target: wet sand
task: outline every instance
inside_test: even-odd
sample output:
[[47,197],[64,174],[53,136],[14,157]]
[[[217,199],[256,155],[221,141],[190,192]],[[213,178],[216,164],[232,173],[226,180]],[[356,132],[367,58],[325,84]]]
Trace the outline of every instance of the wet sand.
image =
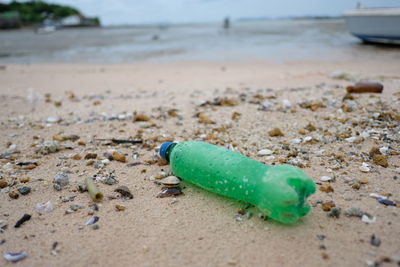
[[[0,253],[26,251],[29,255],[15,266],[267,266],[364,266],[375,261],[385,266],[395,266],[400,256],[399,188],[400,178],[399,112],[400,62],[296,62],[274,63],[261,61],[234,63],[213,62],[110,64],[54,64],[8,65],[0,71],[1,122],[0,164],[2,175],[10,185],[0,190],[0,226],[9,225],[0,236]],[[234,148],[239,152],[267,164],[293,164],[301,167],[317,184],[317,192],[309,198],[313,210],[296,224],[289,226],[261,218],[257,210],[242,203],[212,194],[184,182],[180,185],[184,194],[168,198],[156,198],[162,187],[153,182],[169,171],[169,166],[161,166],[153,161],[156,149],[165,140],[191,140],[203,140],[215,144]],[[85,178],[97,174],[103,176],[114,170],[118,183],[113,185],[96,182],[105,197],[98,205],[99,211],[91,211],[92,202],[87,192],[81,193],[75,189]],[[385,87],[382,94],[355,94],[343,101],[346,86],[360,80],[381,81]],[[80,140],[59,142],[61,151],[45,155],[35,152],[43,141],[53,140],[54,136],[78,135]],[[146,143],[134,145],[105,145],[96,138],[141,138]],[[69,184],[60,191],[53,189],[53,176],[61,170],[69,174]],[[104,153],[114,150],[126,155],[127,163],[113,161],[104,164]],[[378,147],[388,162],[388,167],[379,166],[369,154],[372,147]],[[113,190],[122,185],[127,186],[135,196],[125,201]],[[34,205],[48,201],[54,205],[53,212],[38,214]],[[331,217],[322,208],[333,203],[342,210],[339,218]],[[377,221],[367,224],[358,217],[344,214],[359,207],[361,214]],[[31,187],[31,193],[12,199],[8,194],[24,186]],[[14,228],[14,224],[25,212],[33,217],[19,228]],[[387,206],[377,201],[370,193],[385,197],[398,206]],[[99,216],[98,229],[84,225],[91,216]],[[201,124],[196,116],[200,111],[216,124]],[[267,132],[277,126],[286,135],[272,138]],[[215,97],[233,100],[233,106],[219,106]],[[272,156],[256,156],[260,149],[273,150]],[[73,203],[84,207],[69,214],[65,214]],[[133,122],[136,114],[144,114],[150,120]],[[29,168],[18,166],[18,162],[36,162]],[[97,159],[83,159],[90,153],[97,153]],[[1,266],[14,266],[1,257]],[[329,176],[333,181],[321,182],[321,176]],[[116,211],[116,204],[125,206],[125,211]],[[328,185],[332,187],[335,192],[322,192]],[[22,177],[29,177],[29,182],[21,183]],[[372,234],[381,241],[371,242]],[[58,245],[52,253],[54,241]],[[199,105],[210,100],[210,105]],[[306,127],[310,123],[316,128]]]

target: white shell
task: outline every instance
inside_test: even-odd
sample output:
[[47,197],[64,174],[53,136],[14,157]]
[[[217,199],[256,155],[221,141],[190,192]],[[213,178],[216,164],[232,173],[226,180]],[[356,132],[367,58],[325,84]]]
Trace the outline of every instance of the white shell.
[[167,177],[166,177],[160,180],[159,182],[164,185],[179,185],[180,181],[180,179],[175,176],[169,176]]
[[327,182],[325,181],[330,181],[333,179],[331,177],[327,176],[322,176],[320,179],[320,181]]
[[260,156],[265,156],[270,155],[274,152],[268,149],[263,149],[259,151],[258,151],[257,155]]
[[21,252],[19,253],[4,253],[3,256],[7,261],[13,262],[17,262],[27,257],[28,256],[26,252]]

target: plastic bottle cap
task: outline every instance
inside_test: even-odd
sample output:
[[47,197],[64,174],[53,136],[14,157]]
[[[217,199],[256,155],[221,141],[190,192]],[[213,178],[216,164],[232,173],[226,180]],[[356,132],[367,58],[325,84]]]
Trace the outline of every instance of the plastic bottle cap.
[[167,161],[168,161],[167,157],[167,153],[168,149],[172,144],[177,144],[173,142],[166,142],[162,144],[160,148],[159,153],[162,159],[166,160]]

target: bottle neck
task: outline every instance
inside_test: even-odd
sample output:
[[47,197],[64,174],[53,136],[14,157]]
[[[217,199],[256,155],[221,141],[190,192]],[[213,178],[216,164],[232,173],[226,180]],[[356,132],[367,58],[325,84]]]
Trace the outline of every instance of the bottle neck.
[[168,162],[170,162],[170,156],[173,149],[176,145],[178,143],[172,143],[170,144],[169,144],[167,148],[165,150],[163,158]]

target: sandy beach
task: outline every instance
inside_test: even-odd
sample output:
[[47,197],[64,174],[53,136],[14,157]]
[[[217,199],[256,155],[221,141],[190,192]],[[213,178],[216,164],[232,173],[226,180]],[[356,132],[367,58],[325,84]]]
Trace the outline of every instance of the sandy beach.
[[[3,187],[0,191],[0,253],[25,251],[29,256],[15,264],[0,258],[0,266],[290,266],[379,266],[397,266],[400,261],[400,131],[399,125],[400,81],[400,61],[365,61],[288,61],[280,63],[264,61],[238,62],[187,62],[107,64],[8,64],[0,69],[0,135],[0,165]],[[169,167],[156,159],[157,148],[167,140],[200,140],[229,148],[266,164],[290,164],[302,168],[317,184],[317,191],[308,200],[312,207],[311,212],[293,225],[284,225],[262,217],[257,209],[246,204],[207,192],[184,181],[180,184],[183,194],[174,197],[158,198],[161,186],[154,182],[169,173]],[[87,192],[78,192],[77,186],[93,175],[116,178],[117,184],[107,184],[100,179],[96,183],[105,198],[95,208]],[[346,94],[345,87],[361,80],[380,82],[385,86],[382,94]],[[70,182],[59,191],[53,189],[53,178],[59,171],[67,174]],[[116,144],[98,139],[142,139],[142,144]],[[114,190],[120,186],[129,187],[134,199],[124,199]],[[44,142],[56,139],[57,151],[43,151]],[[35,205],[52,202],[53,210],[36,212]],[[13,226],[25,213],[33,217],[18,228]],[[106,160],[114,152],[125,156],[126,161]],[[274,137],[267,133],[274,128],[279,128],[285,135]],[[84,225],[93,216],[99,216],[99,221],[93,225]],[[272,154],[261,156],[257,153],[264,148],[270,150]],[[17,190],[28,186],[31,191],[24,195]]]

